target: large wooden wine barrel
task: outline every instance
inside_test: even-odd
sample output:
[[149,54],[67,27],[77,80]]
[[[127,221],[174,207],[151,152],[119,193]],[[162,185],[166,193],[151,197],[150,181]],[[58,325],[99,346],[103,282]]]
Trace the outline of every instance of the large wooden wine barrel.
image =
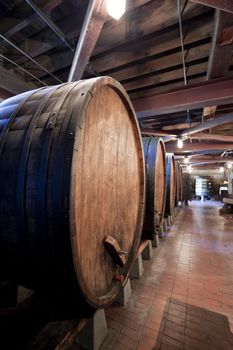
[[111,78],[105,77],[39,89],[22,94],[4,101],[0,106],[0,182],[1,186],[0,199],[0,224],[1,274],[6,278],[14,279],[20,284],[41,292],[51,290],[66,290],[94,307],[102,307],[112,302],[124,285],[136,255],[141,236],[144,209],[145,177],[143,150],[139,130],[130,100],[121,85]]
[[149,239],[153,240],[155,235],[158,228],[162,223],[164,216],[165,205],[166,183],[166,158],[165,147],[161,138],[153,137],[143,137],[143,144],[145,160],[146,168],[146,176],[147,180],[146,191],[146,209],[143,230],[142,239]]
[[168,216],[173,214],[173,212],[175,204],[175,194],[176,180],[174,155],[171,153],[167,153],[166,156],[166,196],[165,213],[165,217],[169,217]]
[[175,161],[175,171],[176,183],[175,200],[175,206],[178,206],[178,204],[181,200],[182,202],[183,194],[183,173],[182,168],[179,162],[177,161]]

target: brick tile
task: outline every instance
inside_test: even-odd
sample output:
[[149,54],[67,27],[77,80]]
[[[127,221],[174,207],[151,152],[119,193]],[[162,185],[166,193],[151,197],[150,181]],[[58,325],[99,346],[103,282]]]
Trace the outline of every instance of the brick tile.
[[161,350],[183,350],[183,342],[176,341],[176,340],[167,336],[163,336],[162,339]]
[[131,349],[131,348],[133,349],[137,344],[137,339],[132,339],[132,337],[130,337],[121,333],[117,338],[117,341],[121,344],[125,346],[126,346]]

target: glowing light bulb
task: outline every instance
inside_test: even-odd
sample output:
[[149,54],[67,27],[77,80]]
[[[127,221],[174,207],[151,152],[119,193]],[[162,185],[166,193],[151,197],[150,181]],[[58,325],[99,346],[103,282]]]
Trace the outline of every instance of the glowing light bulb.
[[228,162],[227,164],[227,168],[230,169],[232,168],[232,162]]
[[220,169],[220,173],[221,171],[223,174],[224,170],[224,167],[220,167],[219,171]]
[[179,149],[183,148],[183,140],[182,139],[178,139],[177,142],[177,146]]
[[187,164],[189,163],[189,161],[188,157],[184,157],[184,163]]
[[117,20],[119,20],[121,16],[125,13],[126,7],[126,0],[107,0],[106,5],[107,7],[107,11],[110,16]]
[[187,165],[189,166],[187,168],[190,173],[192,169],[191,165]]

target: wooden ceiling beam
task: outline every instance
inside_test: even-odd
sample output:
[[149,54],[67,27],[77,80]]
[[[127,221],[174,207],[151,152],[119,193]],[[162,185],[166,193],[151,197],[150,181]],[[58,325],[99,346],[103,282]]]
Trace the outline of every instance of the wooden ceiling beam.
[[[187,124],[185,123],[179,123],[181,124],[172,125],[164,126],[163,125],[161,129],[163,130],[167,130],[167,131],[171,130],[175,131],[174,130],[178,131],[176,130],[182,130],[186,128],[187,128]],[[192,122],[190,126],[190,127],[194,127],[200,124],[197,122]]]
[[231,77],[227,79],[217,79],[199,84],[176,89],[158,94],[152,96],[133,100],[133,104],[139,120],[143,120],[143,118],[155,115],[166,114],[181,111],[194,109],[217,104],[217,105],[233,103],[233,78]]
[[232,13],[233,13],[233,4],[232,0],[190,0],[193,2],[204,5],[215,8]]
[[154,130],[149,128],[141,127],[140,128],[141,134],[145,135],[160,136],[175,136],[178,134],[175,134],[172,132],[161,130]]
[[202,142],[198,142],[192,143],[188,142],[184,142],[184,145],[182,149],[179,149],[176,142],[171,142],[166,144],[166,150],[167,152],[178,153],[183,153],[201,151],[210,151],[215,150],[222,151],[229,150],[233,150],[233,142],[231,143],[220,143],[214,142],[216,143]]
[[77,46],[71,67],[68,79],[69,82],[81,80],[87,64],[100,34],[106,18],[107,14],[105,3],[105,0],[91,0],[88,7],[82,28]]
[[[233,14],[224,12],[225,11],[216,10],[215,17],[215,22],[210,51],[208,66],[207,75],[207,80],[218,78],[224,76],[228,72],[230,65],[232,61],[233,41]],[[229,34],[229,29],[231,31]]]
[[233,142],[233,134],[232,136],[226,135],[216,134],[202,133],[198,133],[193,135],[192,136],[191,134],[190,139],[197,140],[214,140],[224,142]]
[[[193,156],[188,156],[189,165],[190,164],[200,163],[213,162],[222,162],[233,161],[233,157],[229,157],[225,158],[226,157],[215,156],[209,155],[204,157],[202,156],[195,156],[191,155]],[[186,164],[188,163],[184,163],[184,161],[186,157],[184,156],[180,156],[179,159],[180,162]]]
[[227,114],[217,118],[212,119],[200,124],[197,126],[192,128],[188,128],[183,131],[180,135],[181,136],[188,136],[199,132],[213,128],[218,126],[232,122],[233,122],[233,113],[229,113]]

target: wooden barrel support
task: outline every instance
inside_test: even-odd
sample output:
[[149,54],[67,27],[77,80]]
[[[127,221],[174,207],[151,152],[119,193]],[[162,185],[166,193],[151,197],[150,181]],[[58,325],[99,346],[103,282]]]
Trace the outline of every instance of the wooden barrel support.
[[163,221],[164,216],[165,204],[166,182],[166,156],[164,144],[162,139],[154,137],[143,137],[143,144],[146,167],[146,175],[147,179],[146,192],[146,209],[143,230],[142,239],[146,239],[153,240],[159,227],[160,227]]
[[175,203],[175,189],[176,183],[175,170],[175,166],[174,155],[171,153],[167,153],[166,156],[166,196],[165,213],[165,217],[167,217],[173,214],[174,207]]
[[[111,78],[103,77],[34,90],[11,98],[0,104],[0,240],[1,280],[11,279],[24,286],[33,289],[42,294],[55,293],[62,298],[66,295],[78,306],[82,305],[97,308],[110,304],[117,296],[126,282],[138,249],[143,221],[145,188],[145,176],[143,150],[138,125],[130,100],[121,85]],[[114,260],[104,244],[106,237],[112,237],[117,247],[118,260]],[[117,261],[122,261],[122,267],[117,266]],[[120,259],[121,253],[125,257]]]

